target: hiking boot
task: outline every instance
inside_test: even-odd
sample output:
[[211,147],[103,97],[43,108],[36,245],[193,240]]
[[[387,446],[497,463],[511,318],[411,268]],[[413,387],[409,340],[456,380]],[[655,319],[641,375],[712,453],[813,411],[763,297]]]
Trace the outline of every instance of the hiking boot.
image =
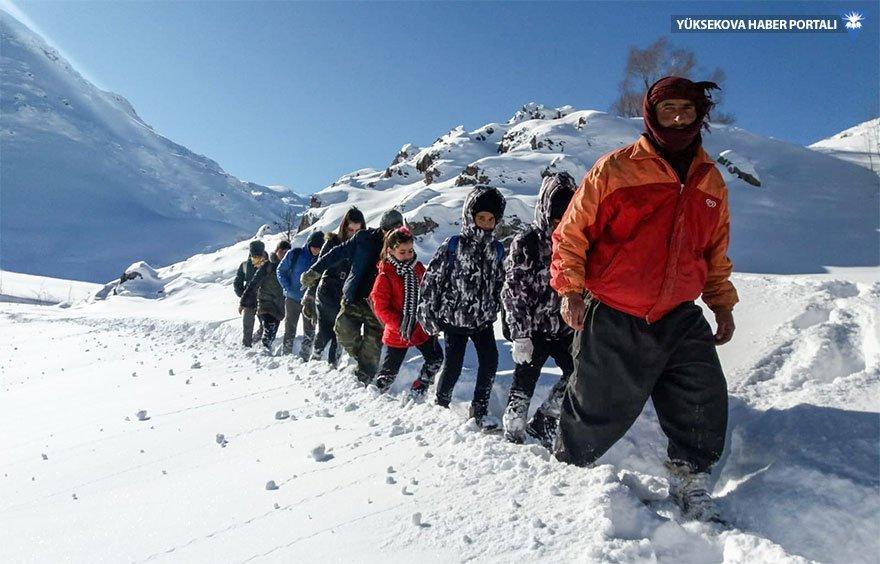
[[538,410],[526,428],[526,432],[537,439],[546,449],[551,450],[553,446],[556,437],[558,424],[558,419],[550,416],[540,410]]
[[426,395],[430,385],[430,383],[425,381],[420,378],[418,378],[413,381],[409,394],[414,401],[423,401],[425,396]]
[[710,493],[710,475],[706,472],[694,472],[688,463],[667,461],[666,466],[669,472],[669,496],[679,507],[684,518],[701,521],[720,521],[719,511]]
[[472,402],[469,411],[469,417],[473,419],[478,427],[483,430],[493,430],[499,428],[499,423],[497,418],[488,415],[488,410],[487,405],[481,402]]
[[368,373],[359,369],[356,372],[356,376],[359,383],[365,387],[369,385],[372,380],[372,376]]
[[374,379],[374,384],[382,394],[389,390],[395,381],[396,375],[392,374],[380,374]]
[[511,392],[509,401],[502,418],[505,439],[510,442],[517,444],[521,444],[525,441],[526,433],[526,422],[529,403],[529,398],[517,392]]

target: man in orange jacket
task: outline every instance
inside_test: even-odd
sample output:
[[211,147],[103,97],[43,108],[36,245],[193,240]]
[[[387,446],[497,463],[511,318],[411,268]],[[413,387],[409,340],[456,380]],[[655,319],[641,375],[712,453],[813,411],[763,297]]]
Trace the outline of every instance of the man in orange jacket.
[[[717,511],[709,493],[709,471],[723,451],[727,421],[727,386],[715,348],[731,339],[735,328],[731,309],[739,299],[729,277],[733,266],[727,255],[729,236],[729,212],[726,186],[712,160],[701,147],[701,132],[713,103],[707,91],[718,85],[667,76],[650,87],[643,102],[645,133],[634,143],[601,157],[584,178],[554,235],[550,285],[562,296],[561,312],[565,321],[581,334],[576,339],[576,371],[564,396],[555,455],[561,461],[584,466],[592,464],[626,433],[651,397],[668,443],[670,494],[687,518],[717,520]],[[714,335],[695,299],[701,297],[714,313],[718,328]]]

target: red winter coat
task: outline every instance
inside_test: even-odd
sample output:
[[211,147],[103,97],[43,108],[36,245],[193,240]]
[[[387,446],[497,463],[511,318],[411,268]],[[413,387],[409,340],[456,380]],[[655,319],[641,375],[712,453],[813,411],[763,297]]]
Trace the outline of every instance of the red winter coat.
[[[384,326],[382,343],[393,348],[406,348],[423,344],[428,340],[429,336],[418,322],[415,326],[411,341],[404,340],[400,334],[399,329],[402,318],[402,313],[405,291],[403,278],[398,275],[393,265],[383,260],[378,266],[379,271],[370,296],[373,306],[374,313]],[[425,266],[420,262],[416,262],[414,270],[420,284],[425,272]]]

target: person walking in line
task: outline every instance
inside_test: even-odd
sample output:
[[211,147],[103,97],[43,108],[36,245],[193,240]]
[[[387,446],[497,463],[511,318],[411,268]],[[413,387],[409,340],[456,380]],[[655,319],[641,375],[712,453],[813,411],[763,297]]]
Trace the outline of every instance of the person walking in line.
[[428,267],[422,282],[419,309],[419,321],[430,335],[444,334],[446,359],[437,383],[436,400],[438,405],[448,407],[456,384],[461,373],[468,339],[474,343],[478,359],[477,378],[469,415],[482,427],[498,427],[487,417],[489,400],[498,364],[498,353],[493,326],[501,306],[500,294],[504,279],[504,247],[495,237],[495,230],[503,215],[506,202],[500,191],[493,187],[478,184],[469,194],[463,207],[460,233],[446,240],[436,252]]
[[378,272],[377,267],[385,234],[403,225],[403,215],[397,210],[391,209],[381,216],[379,228],[369,228],[359,231],[350,239],[334,248],[314,264],[301,278],[303,285],[308,287],[316,283],[327,269],[337,267],[347,260],[352,265],[343,286],[343,297],[341,307],[335,323],[335,332],[340,343],[352,359],[357,362],[357,378],[364,386],[371,382],[377,371],[381,355],[383,327],[373,312],[368,299]]
[[272,346],[280,324],[285,315],[283,291],[276,275],[277,267],[286,250],[283,240],[272,254],[268,255],[264,252],[263,256],[254,261],[257,271],[250,283],[246,286],[241,299],[241,304],[252,301],[255,295],[257,304],[256,312],[263,325],[262,344],[267,355],[272,355]]
[[[645,131],[636,142],[601,157],[586,175],[553,236],[552,285],[562,297],[561,312],[567,324],[580,333],[576,369],[563,398],[555,455],[558,460],[586,467],[593,463],[625,434],[651,397],[661,427],[667,436],[670,495],[687,519],[718,520],[718,511],[710,495],[710,469],[724,451],[728,404],[727,385],[715,347],[730,341],[735,329],[732,311],[739,298],[729,278],[733,267],[728,255],[730,219],[727,188],[712,158],[702,148],[701,130],[706,128],[712,103],[709,91],[718,85],[667,76],[649,87],[643,102]],[[701,297],[713,313],[717,327],[715,334],[694,299]]]
[[[343,286],[351,266],[351,260],[343,259],[337,266],[325,269],[318,282],[306,289],[306,296],[314,296],[317,312],[317,333],[313,347],[312,360],[320,359],[324,349],[328,347],[328,362],[333,368],[337,365],[339,354],[337,337],[334,328],[340,310],[343,294]],[[362,212],[357,207],[351,207],[344,215],[336,233],[328,232],[325,236],[325,240],[318,257],[319,261],[335,247],[351,239],[359,231],[365,228],[366,222]]]
[[[562,172],[545,175],[543,179],[532,225],[513,239],[505,263],[505,281],[501,294],[508,329],[513,345],[513,358],[516,364],[503,421],[505,439],[515,443],[522,443],[527,433],[541,441],[549,450],[555,438],[562,396],[575,365],[570,352],[574,332],[562,319],[560,311],[560,296],[550,287],[551,235],[567,208],[576,188],[576,182],[570,174]],[[551,356],[563,373],[551,390],[549,397],[539,406],[532,419],[527,423],[529,407],[543,366]]]
[[[233,286],[236,296],[241,300],[246,286],[250,283],[257,270],[253,263],[255,258],[262,260],[266,248],[261,240],[250,241],[248,259],[242,262],[237,271]],[[243,332],[242,343],[244,347],[251,348],[254,340],[259,340],[262,335],[262,324],[260,323],[258,331],[254,331],[257,304],[255,296],[239,306],[239,312],[242,316],[243,324]]]
[[393,383],[410,347],[414,347],[422,354],[424,361],[419,375],[412,383],[410,393],[415,400],[422,400],[443,362],[443,353],[436,336],[429,336],[417,321],[417,308],[419,300],[419,285],[425,272],[425,266],[418,261],[414,249],[414,237],[408,228],[402,227],[391,232],[386,236],[376,279],[370,297],[376,315],[384,325],[383,340],[385,347],[380,369],[373,383],[382,392],[387,391]]
[[[324,236],[322,232],[316,230],[309,237],[303,247],[291,250],[291,244],[285,240],[279,243],[279,248],[283,248],[284,255],[277,269],[277,277],[285,295],[285,323],[282,344],[282,353],[286,355],[292,354],[293,344],[299,319],[304,307],[303,303],[305,295],[305,291],[300,281],[300,276],[314,264],[320,251]],[[303,338],[300,349],[300,359],[306,362],[310,358],[315,331],[314,324],[309,316],[303,315]]]

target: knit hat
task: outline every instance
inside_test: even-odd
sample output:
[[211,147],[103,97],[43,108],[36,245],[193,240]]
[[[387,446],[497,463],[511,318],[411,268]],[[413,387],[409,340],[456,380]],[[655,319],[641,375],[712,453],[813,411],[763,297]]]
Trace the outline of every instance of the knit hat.
[[265,246],[263,242],[259,240],[255,240],[250,242],[249,247],[249,256],[262,256],[265,251]]
[[482,192],[475,198],[470,211],[473,217],[480,212],[489,212],[495,217],[496,221],[500,221],[503,215],[505,207],[505,202],[503,197],[496,189],[490,189]]
[[383,213],[380,220],[380,229],[383,231],[390,231],[397,227],[403,226],[404,222],[404,219],[401,212],[395,209],[390,209]]
[[309,237],[307,242],[308,246],[320,249],[324,242],[324,233],[320,231],[314,231]]
[[574,191],[568,186],[561,186],[554,191],[550,196],[550,202],[549,211],[551,220],[561,219],[565,213],[574,194]]
[[[715,83],[710,81],[694,82],[685,78],[669,76],[661,79],[654,83],[648,90],[643,101],[643,115],[646,132],[651,139],[662,149],[672,154],[684,150],[694,142],[700,134],[700,130],[704,127],[708,128],[704,121],[714,104],[708,91],[721,88]],[[655,112],[656,105],[663,101],[671,99],[683,99],[692,101],[695,105],[696,118],[692,124],[684,128],[671,128],[661,126]]]

